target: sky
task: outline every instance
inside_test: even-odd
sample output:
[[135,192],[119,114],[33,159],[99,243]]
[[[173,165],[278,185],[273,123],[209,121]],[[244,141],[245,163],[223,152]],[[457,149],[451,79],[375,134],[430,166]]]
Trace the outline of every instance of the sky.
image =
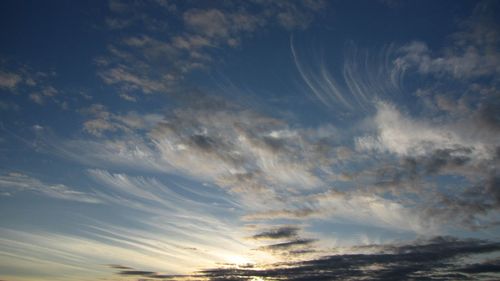
[[0,281],[175,280],[186,281],[369,280],[500,280],[500,1],[328,0],[172,1],[168,0],[120,1],[9,1],[0,2],[0,265]]

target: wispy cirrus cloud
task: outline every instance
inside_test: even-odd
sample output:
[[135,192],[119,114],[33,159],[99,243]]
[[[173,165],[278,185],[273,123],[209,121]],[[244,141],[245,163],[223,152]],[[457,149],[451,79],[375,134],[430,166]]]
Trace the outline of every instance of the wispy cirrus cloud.
[[2,195],[9,196],[18,192],[31,192],[58,199],[83,202],[84,203],[100,203],[102,202],[95,193],[87,192],[83,192],[67,186],[63,184],[49,184],[27,175],[15,172],[11,172],[0,176],[0,188]]

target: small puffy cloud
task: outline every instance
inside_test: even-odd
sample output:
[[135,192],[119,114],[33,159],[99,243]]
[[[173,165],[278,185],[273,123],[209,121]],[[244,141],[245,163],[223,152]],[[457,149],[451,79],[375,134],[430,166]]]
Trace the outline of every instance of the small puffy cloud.
[[230,22],[226,18],[224,13],[217,9],[208,9],[206,10],[195,9],[186,11],[183,16],[184,21],[188,28],[198,33],[205,35],[209,37],[225,37],[229,35]]
[[55,96],[60,92],[57,90],[52,86],[45,86],[38,91],[30,94],[29,96],[30,100],[40,105],[42,105],[45,103],[46,99],[51,99],[53,100]]
[[94,104],[89,107],[81,109],[79,112],[92,118],[83,123],[84,130],[89,133],[96,136],[101,136],[107,132],[115,132],[119,131],[126,132],[130,132],[133,130],[147,130],[153,127],[163,120],[163,116],[158,114],[149,114],[141,115],[133,111],[131,111],[123,115],[111,113],[103,104]]
[[22,80],[22,78],[20,75],[13,73],[6,72],[0,71],[0,88],[3,88],[11,90],[15,88]]
[[483,77],[490,77],[500,74],[500,55],[499,51],[500,43],[500,29],[496,17],[497,4],[493,2],[483,1],[478,4],[470,18],[461,22],[461,29],[450,36],[452,44],[439,53],[432,52],[424,42],[415,41],[404,46],[400,49],[401,56],[394,60],[396,67],[403,69],[415,68],[419,72],[423,74],[429,74],[440,77],[444,77],[448,76],[457,79],[475,79]]
[[62,95],[55,85],[53,79],[57,74],[53,71],[48,72],[36,71],[29,66],[22,64],[14,63],[10,63],[2,61],[0,64],[0,90],[5,90],[18,95],[20,94],[24,96],[29,100],[39,105],[54,104],[65,110],[68,109],[68,105],[69,97]]
[[116,84],[121,85],[124,89],[129,90],[140,90],[145,93],[152,93],[164,91],[165,87],[160,81],[153,80],[146,76],[141,76],[130,71],[124,67],[116,67],[104,71],[99,74],[106,84]]
[[[96,60],[100,68],[99,75],[105,83],[118,86],[126,94],[133,92],[153,93],[167,92],[183,81],[185,76],[194,71],[208,69],[214,60],[213,51],[222,48],[239,46],[245,37],[250,37],[264,27],[278,24],[288,29],[305,28],[327,2],[306,0],[307,1],[287,2],[258,1],[241,2],[236,10],[232,3],[215,2],[210,5],[193,5],[184,9],[171,3],[167,4],[156,1],[151,3],[131,3],[117,2],[109,5],[113,15],[106,20],[106,25],[113,30],[124,29],[133,30],[128,36],[116,42],[110,47],[107,55]],[[161,35],[171,23],[168,18],[175,18],[183,23],[182,29],[170,30],[168,36]],[[145,27],[146,32],[136,33],[137,24]],[[153,14],[148,11],[153,6],[159,14]],[[124,99],[131,96],[121,94]]]
[[103,132],[109,132],[116,131],[117,130],[116,126],[112,123],[104,119],[93,119],[84,122],[84,130],[89,133],[97,136],[101,136]]

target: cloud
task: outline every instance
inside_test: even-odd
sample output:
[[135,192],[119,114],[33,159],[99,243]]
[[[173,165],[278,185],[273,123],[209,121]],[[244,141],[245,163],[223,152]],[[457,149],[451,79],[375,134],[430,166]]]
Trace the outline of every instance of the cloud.
[[127,69],[122,66],[120,67],[112,68],[100,73],[100,75],[104,82],[111,85],[116,84],[122,85],[123,88],[129,91],[138,90],[138,89],[148,94],[151,93],[160,92],[165,90],[165,86],[160,82],[153,80],[146,76],[141,76],[137,74],[131,72]]
[[[193,268],[211,266],[215,263],[231,263],[240,259],[240,255],[246,256],[248,261],[257,260],[272,260],[270,256],[253,251],[257,244],[239,239],[248,235],[238,230],[239,223],[230,217],[236,217],[240,207],[227,195],[214,188],[206,187],[200,189],[199,183],[172,180],[162,181],[154,177],[134,176],[122,173],[113,173],[103,170],[89,170],[88,174],[97,190],[93,195],[101,204],[98,210],[119,210],[119,216],[92,218],[84,208],[81,212],[64,214],[70,220],[65,222],[66,228],[56,230],[47,225],[47,231],[42,227],[28,231],[12,226],[8,228],[0,228],[0,252],[4,253],[0,258],[3,265],[19,269],[23,272],[14,278],[23,278],[31,274],[43,274],[49,276],[54,276],[54,280],[72,280],[73,276],[106,276],[107,272],[102,269],[102,265],[116,264],[112,268],[127,271],[142,268],[149,272],[163,270],[171,274],[190,272]],[[0,178],[0,184],[18,189],[41,188],[36,180],[15,180],[10,178],[27,178],[21,175]],[[62,196],[51,191],[47,195],[72,200],[64,189]],[[86,200],[85,194],[71,192],[80,200]],[[127,221],[128,225],[122,225],[121,221]],[[76,230],[69,233],[65,229]],[[30,258],[25,258],[28,251]],[[57,192],[63,191],[58,187]]]
[[240,267],[216,268],[202,270],[191,275],[177,276],[161,276],[166,280],[172,280],[180,278],[207,278],[211,280],[245,280],[261,278],[270,278],[282,280],[326,280],[341,279],[394,280],[399,279],[466,280],[488,280],[493,277],[496,272],[497,264],[489,261],[479,262],[468,265],[464,264],[461,258],[484,253],[495,253],[500,251],[500,244],[493,242],[478,240],[460,240],[449,237],[439,237],[424,241],[417,241],[411,244],[380,245],[378,252],[361,254],[344,254],[328,256],[309,260],[294,261],[282,264],[275,264],[267,265],[262,269],[257,269]]
[[496,273],[500,272],[500,262],[497,258],[497,260],[486,261],[481,263],[477,263],[465,266],[461,269],[459,271],[463,273],[469,274],[473,274]]
[[279,210],[269,210],[251,213],[248,214],[243,217],[244,220],[252,221],[255,220],[262,220],[285,219],[303,219],[318,214],[318,211],[313,209],[307,208],[301,208],[303,209],[289,210],[291,209]]
[[93,104],[89,107],[78,110],[84,115],[92,117],[83,123],[83,129],[90,134],[97,136],[101,136],[106,133],[119,131],[122,132],[131,132],[135,130],[142,131],[150,129],[163,120],[163,116],[156,114],[147,114],[141,115],[134,111],[130,111],[123,115],[111,113],[103,104]]
[[293,60],[301,81],[304,81],[304,91],[311,94],[315,99],[328,108],[336,111],[337,115],[352,118],[365,116],[372,113],[376,102],[380,100],[397,100],[402,97],[406,97],[402,87],[403,75],[400,70],[395,69],[393,59],[397,58],[394,44],[389,44],[381,48],[378,53],[371,49],[358,47],[354,42],[347,42],[344,48],[343,63],[341,75],[332,74],[331,67],[327,64],[328,58],[321,49],[308,52],[302,51],[299,44],[295,44],[296,38],[290,37],[290,49]]
[[[110,8],[112,15],[106,19],[106,25],[113,30],[131,30],[128,36],[110,44],[109,52],[95,60],[100,69],[97,73],[106,84],[119,86],[122,97],[130,97],[130,93],[170,93],[180,85],[187,75],[195,71],[209,69],[214,59],[214,53],[223,48],[232,48],[238,46],[245,37],[249,37],[268,26],[280,25],[288,29],[305,28],[327,3],[323,1],[300,1],[294,2],[252,1],[239,3],[236,9],[233,4],[222,1],[215,2],[208,6],[195,4],[188,8],[171,4],[157,2],[143,3],[115,3],[111,1]],[[166,26],[178,24],[177,22],[183,22],[183,27],[167,33]],[[145,27],[137,34],[137,26]],[[149,12],[153,6],[157,14]]]
[[31,101],[39,105],[55,104],[64,110],[68,109],[69,97],[63,94],[54,83],[54,78],[58,75],[53,71],[39,71],[35,70],[29,66],[18,62],[12,63],[2,61],[0,64],[0,90],[4,90],[16,94],[21,94]]
[[22,79],[20,75],[14,73],[2,72],[4,71],[0,72],[0,88],[13,89],[20,83]]
[[[376,181],[378,186],[383,190],[393,192],[401,196],[401,192],[406,192],[412,194],[421,194],[424,189],[427,195],[418,195],[419,199],[414,202],[420,206],[423,215],[431,220],[440,220],[462,224],[474,228],[488,225],[495,222],[494,215],[499,208],[496,199],[498,170],[492,168],[498,161],[496,140],[499,131],[488,129],[480,113],[482,105],[457,121],[456,117],[440,118],[438,123],[434,123],[430,120],[410,118],[401,114],[394,106],[379,102],[377,114],[374,119],[377,132],[375,136],[360,137],[355,140],[358,151],[370,151],[379,155],[386,153],[396,156],[399,161],[394,167],[390,163],[394,161],[387,158],[386,166],[379,169]],[[461,180],[442,183],[436,186],[432,176],[453,177]],[[470,133],[472,127],[474,134]]]
[[63,184],[47,184],[35,178],[15,172],[6,174],[0,176],[0,188],[3,194],[8,194],[27,191],[58,199],[82,202],[85,203],[101,203],[101,201],[95,194],[78,191]]
[[[384,189],[366,189],[358,187],[344,187],[345,183],[339,183],[340,171],[348,163],[365,162],[361,169],[368,169],[366,160],[344,146],[336,147],[335,138],[337,131],[328,125],[317,128],[290,128],[285,121],[248,110],[240,110],[239,105],[220,103],[211,100],[203,101],[201,96],[186,107],[178,108],[165,115],[129,113],[119,115],[108,112],[103,106],[95,105],[81,111],[93,120],[99,120],[110,124],[114,131],[101,131],[109,138],[92,140],[72,140],[56,145],[60,155],[77,160],[86,165],[103,169],[126,169],[138,172],[145,171],[169,175],[176,174],[191,180],[212,184],[232,194],[244,210],[240,217],[245,221],[259,221],[284,219],[291,220],[307,220],[349,219],[355,222],[420,233],[432,232],[435,228],[420,219],[415,211],[403,202],[383,198]],[[437,156],[428,166],[444,167]],[[374,186],[377,179],[367,178],[366,187]],[[449,160],[455,164],[460,158]],[[90,130],[86,122],[85,129]]]
[[196,32],[204,35],[210,37],[227,37],[229,33],[230,22],[226,18],[224,14],[220,11],[216,9],[198,10],[200,9],[193,9],[185,12],[183,16],[185,23],[188,27]]
[[285,227],[281,227],[267,231],[262,232],[254,235],[251,237],[254,239],[274,239],[291,238],[296,237],[299,229],[297,227],[289,226],[283,226]]
[[[222,186],[245,192],[265,191],[264,186],[309,188],[321,183],[319,179],[311,173],[312,156],[299,149],[294,150],[300,137],[281,125],[279,120],[262,116],[250,111],[238,112],[228,108],[217,110],[178,110],[173,116],[169,116],[151,132],[151,138],[159,152],[162,159],[172,167],[185,173],[194,176],[192,171],[196,171],[196,177],[209,179]],[[303,145],[308,145],[307,141],[303,139]],[[301,159],[300,162],[294,159]]]
[[[495,147],[493,139],[497,132],[477,132],[481,129],[479,127],[475,136],[471,135],[466,129],[457,124],[450,123],[432,124],[426,121],[414,120],[403,115],[392,105],[384,102],[379,102],[377,106],[377,112],[374,122],[378,132],[377,136],[373,137],[371,136],[358,138],[356,141],[357,148],[361,150],[377,150],[383,152],[388,152],[403,156],[421,156],[437,150],[445,150],[450,149],[457,156],[468,152],[478,159],[491,158]],[[477,123],[473,118],[466,121]]]
[[293,240],[285,242],[263,246],[259,249],[272,252],[276,251],[289,251],[293,249],[302,248],[305,246],[309,246],[311,244],[316,241],[313,239],[296,239],[298,240]]
[[402,47],[400,51],[403,56],[395,60],[395,64],[402,69],[415,68],[419,73],[441,76],[450,76],[455,79],[475,79],[500,74],[498,66],[500,62],[500,53],[498,52],[500,41],[499,27],[495,19],[495,11],[498,11],[498,4],[491,1],[484,1],[477,4],[470,18],[462,22],[462,29],[450,36],[453,43],[440,54],[435,54],[429,49],[425,43],[416,41]]

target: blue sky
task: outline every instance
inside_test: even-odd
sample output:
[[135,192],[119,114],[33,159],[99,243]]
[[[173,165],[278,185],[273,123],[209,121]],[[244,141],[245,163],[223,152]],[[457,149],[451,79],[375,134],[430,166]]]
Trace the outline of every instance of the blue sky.
[[499,4],[494,1],[260,1],[3,1],[0,10],[0,280],[331,280],[442,280],[499,279],[500,223],[500,63]]

